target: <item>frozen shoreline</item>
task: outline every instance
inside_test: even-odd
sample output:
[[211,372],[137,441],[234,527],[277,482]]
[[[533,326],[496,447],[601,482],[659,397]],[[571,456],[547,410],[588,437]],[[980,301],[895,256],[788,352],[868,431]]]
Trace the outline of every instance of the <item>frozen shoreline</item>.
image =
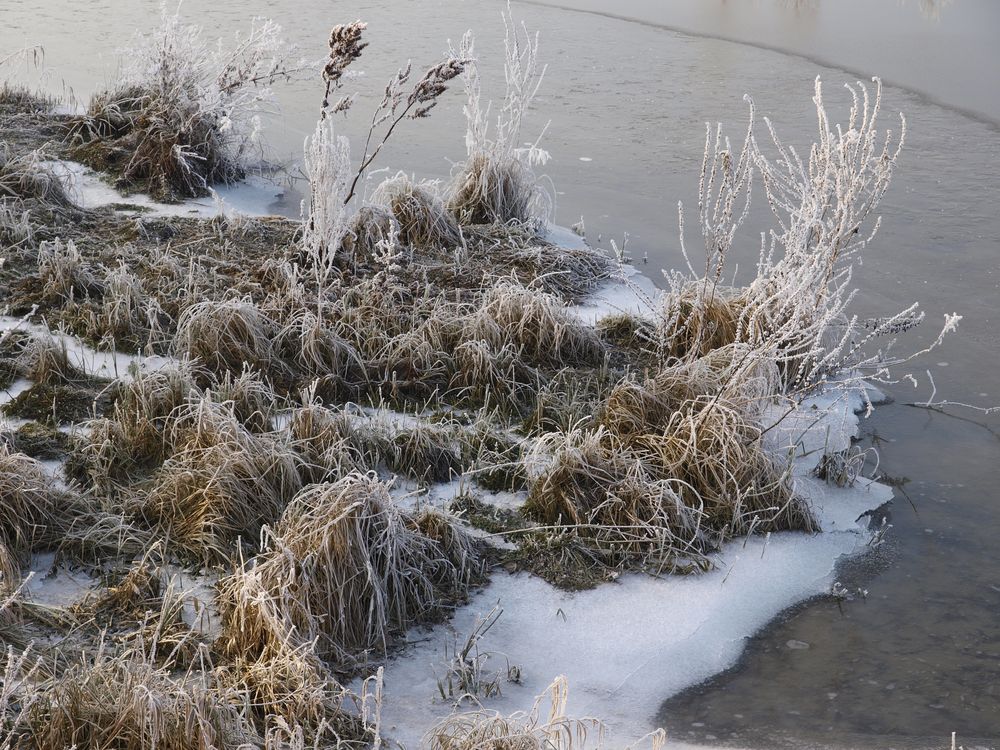
[[829,593],[834,582],[836,565],[842,557],[863,552],[871,535],[854,519],[892,499],[892,488],[860,478],[854,487],[837,488],[810,475],[823,453],[812,450],[827,441],[831,451],[849,445],[859,423],[854,411],[864,407],[858,388],[842,399],[821,395],[802,404],[801,417],[814,419],[813,403],[828,412],[808,431],[794,469],[798,490],[809,499],[824,530],[817,535],[789,532],[732,540],[713,559],[715,570],[697,576],[656,578],[640,574],[627,574],[614,583],[579,593],[562,592],[530,574],[497,572],[447,624],[431,630],[413,629],[409,648],[386,665],[383,723],[386,735],[410,748],[452,708],[438,694],[437,677],[443,675],[444,646],[465,638],[498,602],[503,614],[482,641],[481,650],[493,654],[485,670],[506,672],[507,663],[520,667],[521,684],[503,683],[503,697],[485,701],[485,708],[504,714],[527,710],[557,675],[566,676],[570,687],[569,714],[575,717],[596,717],[606,721],[614,748],[632,743],[654,729],[653,718],[663,700],[737,664],[748,639],[786,609],[812,597]]
[[[798,492],[809,500],[824,531],[817,535],[789,532],[733,540],[712,558],[716,568],[699,576],[658,578],[632,573],[590,591],[566,593],[527,573],[511,574],[500,571],[442,626],[411,630],[409,647],[386,664],[382,733],[412,749],[433,725],[451,712],[451,704],[439,698],[437,678],[444,673],[445,647],[465,638],[497,603],[504,612],[480,646],[492,656],[485,670],[506,672],[507,664],[520,668],[520,684],[503,682],[501,698],[485,701],[485,708],[503,714],[530,710],[535,698],[560,674],[570,681],[570,716],[600,718],[608,724],[612,747],[627,745],[655,729],[653,718],[663,700],[736,664],[748,639],[788,607],[831,591],[839,559],[863,551],[870,536],[856,518],[892,499],[892,489],[860,478],[854,487],[837,488],[811,476],[822,455],[849,447],[865,402],[858,384],[813,396],[767,436],[770,448],[781,455],[793,446],[797,453],[793,472]],[[622,277],[609,279],[585,303],[567,308],[590,325],[604,315],[617,313],[648,314],[658,293],[653,282],[630,266],[621,266]],[[192,202],[165,207],[142,196],[123,198],[89,172],[67,164],[67,175],[85,207],[126,203],[152,207],[155,215],[212,216],[219,207]],[[83,370],[104,376],[123,375],[136,358],[118,354],[99,354],[65,336],[67,346]],[[50,580],[36,580],[28,592],[39,601],[63,601],[69,585],[74,598],[86,592],[79,582],[61,579],[71,574],[61,571]],[[579,247],[584,242],[564,229],[552,227],[546,238],[560,246]],[[455,482],[431,486],[427,498],[441,505],[456,493]],[[139,366],[156,369],[170,360],[137,358]],[[232,201],[233,209],[251,215],[253,206]],[[21,322],[5,317],[0,328],[19,327]],[[522,498],[504,495],[503,504],[509,506]],[[776,406],[773,420],[783,414]],[[23,326],[32,331],[45,326]]]

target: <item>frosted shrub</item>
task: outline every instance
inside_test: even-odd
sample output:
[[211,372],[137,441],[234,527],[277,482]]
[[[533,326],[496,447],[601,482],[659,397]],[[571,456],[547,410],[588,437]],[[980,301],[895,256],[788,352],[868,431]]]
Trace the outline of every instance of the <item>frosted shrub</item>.
[[[467,160],[457,170],[450,189],[448,205],[462,224],[517,223],[537,227],[548,218],[550,201],[537,184],[532,167],[546,162],[548,154],[536,145],[524,149],[521,145],[522,122],[541,83],[544,73],[538,62],[538,35],[531,35],[522,24],[520,36],[509,9],[503,16],[505,27],[505,67],[506,93],[492,132],[490,128],[490,105],[482,103],[481,84],[477,63],[466,65],[464,77],[467,100],[464,110],[468,126],[466,138]],[[464,37],[457,56],[474,60],[474,38],[469,31]]]
[[[891,316],[862,324],[847,312],[856,292],[852,284],[853,270],[880,227],[876,210],[888,187],[905,138],[905,120],[901,117],[900,132],[880,131],[881,83],[876,79],[873,93],[864,85],[848,86],[853,101],[846,125],[832,126],[824,104],[821,85],[817,78],[815,96],[819,136],[806,159],[780,139],[770,122],[765,120],[772,144],[772,155],[759,144],[754,133],[753,111],[744,144],[738,155],[719,130],[708,131],[699,192],[699,220],[705,242],[705,273],[695,272],[684,244],[684,214],[681,208],[681,243],[690,274],[668,274],[669,289],[658,316],[658,346],[661,357],[696,357],[727,343],[744,342],[777,361],[782,371],[782,385],[787,389],[813,384],[829,374],[852,366],[883,376],[892,361],[884,351],[866,355],[865,348],[875,338],[904,331],[923,320],[916,305]],[[747,214],[755,173],[762,182],[777,225],[762,240],[756,276],[743,290],[726,287],[721,280],[730,248]],[[945,330],[953,328],[959,317],[947,316]]]
[[303,203],[303,232],[302,245],[318,285],[324,285],[333,271],[337,253],[348,230],[348,222],[345,201],[350,166],[350,145],[347,138],[336,134],[332,120],[324,118],[318,121],[313,135],[306,140],[304,148],[304,167],[309,180],[309,200]]
[[[354,100],[351,95],[342,96],[331,106],[331,95],[342,87],[349,66],[360,57],[367,44],[360,41],[367,24],[358,22],[334,26],[330,36],[330,53],[322,74],[326,85],[320,118],[313,136],[305,143],[305,164],[310,183],[308,210],[303,206],[304,231],[303,242],[307,258],[313,266],[321,292],[333,269],[335,258],[346,238],[352,252],[358,249],[356,242],[360,239],[363,247],[384,243],[392,232],[404,231],[407,241],[429,241],[460,238],[460,234],[441,208],[437,199],[423,186],[408,186],[402,192],[400,180],[390,180],[381,196],[402,214],[398,219],[404,226],[380,233],[380,238],[370,237],[365,220],[348,223],[346,207],[358,192],[360,181],[403,120],[427,118],[450,82],[463,73],[469,60],[452,55],[430,68],[409,88],[412,71],[410,64],[398,70],[385,87],[384,93],[372,116],[359,166],[355,171],[350,164],[350,145],[346,138],[336,135],[328,115],[349,110]],[[363,217],[381,225],[380,216],[369,211]]]
[[293,62],[276,23],[255,17],[248,32],[237,34],[230,47],[208,43],[197,26],[183,24],[178,16],[162,7],[162,26],[156,33],[139,35],[132,46],[121,51],[121,80],[115,88],[92,98],[87,114],[78,120],[74,128],[79,144],[76,154],[96,168],[113,170],[126,185],[144,187],[160,197],[186,197],[204,194],[211,184],[242,179],[259,142],[260,116],[272,98],[269,85],[309,67],[303,61]]

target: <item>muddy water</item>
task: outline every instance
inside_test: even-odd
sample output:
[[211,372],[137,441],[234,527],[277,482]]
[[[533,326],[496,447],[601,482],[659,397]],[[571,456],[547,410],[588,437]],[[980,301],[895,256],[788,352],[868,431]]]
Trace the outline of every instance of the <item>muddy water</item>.
[[[840,83],[879,73],[896,83],[885,92],[886,124],[897,109],[906,112],[910,139],[895,182],[883,205],[884,227],[860,275],[860,314],[888,314],[919,299],[928,313],[928,323],[906,342],[913,349],[932,339],[944,312],[965,314],[961,334],[915,366],[922,387],[891,386],[898,403],[880,409],[863,429],[882,457],[880,469],[900,480],[887,543],[841,572],[845,585],[868,589],[867,600],[810,602],[750,641],[747,657],[735,671],[665,703],[658,718],[678,738],[758,745],[820,743],[849,746],[942,746],[952,730],[968,745],[1000,745],[1000,551],[994,535],[1000,524],[1000,418],[957,408],[950,417],[903,404],[929,394],[923,370],[931,369],[941,398],[986,405],[1000,404],[1000,181],[996,176],[1000,165],[999,4],[991,0],[954,0],[950,3],[886,0],[671,0],[623,0],[613,6],[618,18],[533,4],[514,6],[532,27],[541,29],[549,72],[526,138],[548,125],[546,144],[554,158],[545,169],[555,187],[559,222],[569,224],[583,216],[592,242],[630,235],[629,252],[648,273],[678,264],[676,202],[693,204],[706,120],[721,120],[734,136],[744,127],[747,91],[791,142],[807,146],[813,133],[812,79],[822,75],[831,111],[843,113],[848,103]],[[375,1],[332,4],[325,0],[220,1],[187,5],[186,12],[213,33],[228,33],[255,12],[275,17],[308,56],[320,58],[328,25],[360,16],[371,23],[358,108],[343,130],[356,137],[382,81],[410,56],[418,68],[431,63],[469,26],[477,28],[484,65],[499,64],[499,3],[476,0]],[[84,97],[115,73],[114,50],[136,26],[149,26],[158,11],[156,1],[101,0],[85,3],[0,1],[0,51],[43,44],[47,87]],[[442,179],[464,151],[458,92],[423,122],[407,123],[407,134],[384,152],[383,165]],[[280,91],[280,113],[267,120],[268,159],[292,162],[313,122],[321,92],[315,83],[295,83]],[[759,210],[736,253],[745,269],[754,261]],[[288,196],[274,210],[296,213],[298,183],[290,180]],[[561,5],[606,12],[608,4],[590,0],[563,0]]]

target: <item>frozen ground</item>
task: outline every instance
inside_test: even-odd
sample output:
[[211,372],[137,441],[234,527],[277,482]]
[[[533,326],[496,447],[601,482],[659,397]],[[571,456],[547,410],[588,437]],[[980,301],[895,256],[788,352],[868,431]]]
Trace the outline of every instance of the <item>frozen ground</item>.
[[[491,654],[485,670],[507,674],[507,665],[517,665],[521,674],[520,684],[502,682],[503,697],[487,701],[485,707],[503,714],[530,709],[534,699],[559,675],[567,676],[570,687],[569,714],[576,717],[595,716],[607,722],[615,748],[633,742],[653,729],[652,720],[662,700],[736,664],[747,639],[789,606],[832,590],[838,559],[864,551],[871,536],[859,516],[891,499],[891,488],[861,479],[853,487],[839,488],[809,476],[827,444],[832,450],[847,445],[858,426],[854,411],[863,405],[857,387],[850,392],[828,393],[805,402],[779,433],[778,444],[793,434],[802,435],[795,471],[800,491],[812,501],[824,530],[821,534],[783,533],[733,541],[714,557],[715,570],[700,576],[657,578],[635,574],[586,592],[567,594],[528,574],[509,575],[499,571],[445,627],[411,632],[409,648],[386,666],[383,725],[388,736],[413,748],[428,729],[454,709],[439,696],[437,678],[444,675],[445,649],[472,632],[479,620],[498,604],[503,614],[481,642],[481,649]],[[798,427],[809,423],[804,436]]]
[[[485,708],[505,714],[530,709],[535,698],[560,674],[569,680],[571,717],[599,717],[607,723],[614,748],[626,745],[653,730],[652,720],[663,700],[736,664],[748,638],[788,607],[832,590],[838,559],[864,551],[871,537],[861,515],[891,499],[891,488],[862,479],[845,489],[818,480],[810,474],[824,453],[848,448],[858,426],[856,412],[866,406],[860,386],[841,384],[800,404],[791,415],[778,406],[764,418],[781,422],[767,434],[772,449],[781,454],[795,453],[794,474],[799,492],[810,499],[824,531],[818,534],[781,533],[730,542],[714,558],[714,570],[699,576],[658,578],[634,573],[587,592],[565,593],[530,575],[495,572],[491,581],[458,610],[448,625],[411,631],[409,648],[386,665],[383,733],[408,747],[417,747],[426,731],[455,708],[438,694],[438,677],[444,675],[445,649],[464,639],[496,605],[503,613],[480,645],[490,655],[484,670],[501,673],[503,696],[486,701]],[[571,309],[590,323],[610,312],[648,313],[658,294],[651,280],[625,265],[619,278],[609,280],[586,302]],[[222,206],[214,200],[165,206],[138,195],[124,199],[87,169],[64,161],[58,168],[86,207],[128,202],[162,214],[211,216]],[[47,576],[52,561],[38,558],[27,593],[38,603],[57,605],[83,597],[94,581],[63,570]],[[66,336],[66,343],[80,369],[106,376],[122,375],[137,358],[97,353]],[[269,187],[243,185],[226,192],[225,202],[243,214],[263,213],[275,194]],[[429,502],[443,505],[466,487],[462,480],[431,487],[426,494],[408,494],[415,488],[399,486],[408,503]],[[186,582],[192,618],[210,605],[210,589],[197,580]],[[579,246],[583,241],[565,229],[552,227],[548,239],[564,246]],[[508,508],[523,502],[523,494],[503,493],[482,498]],[[138,358],[140,367],[160,367],[166,360]],[[2,318],[0,330],[25,325],[12,318]],[[505,681],[510,666],[520,669],[518,683]],[[410,426],[411,415],[399,415],[400,426]]]

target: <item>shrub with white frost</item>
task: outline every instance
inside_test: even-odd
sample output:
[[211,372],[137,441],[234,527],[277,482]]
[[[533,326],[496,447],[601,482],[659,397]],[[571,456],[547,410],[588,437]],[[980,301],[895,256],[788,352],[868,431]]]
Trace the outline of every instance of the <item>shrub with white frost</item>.
[[162,198],[203,195],[212,184],[242,179],[259,146],[260,117],[272,99],[270,85],[310,67],[303,61],[292,61],[290,48],[282,39],[280,26],[267,19],[253,18],[249,31],[236,34],[231,46],[209,43],[198,26],[182,24],[178,12],[170,13],[163,5],[161,27],[154,33],[138,35],[132,46],[121,51],[121,72],[116,87],[93,96],[86,114],[75,122],[76,155],[94,167],[113,171],[128,187],[141,187]]

